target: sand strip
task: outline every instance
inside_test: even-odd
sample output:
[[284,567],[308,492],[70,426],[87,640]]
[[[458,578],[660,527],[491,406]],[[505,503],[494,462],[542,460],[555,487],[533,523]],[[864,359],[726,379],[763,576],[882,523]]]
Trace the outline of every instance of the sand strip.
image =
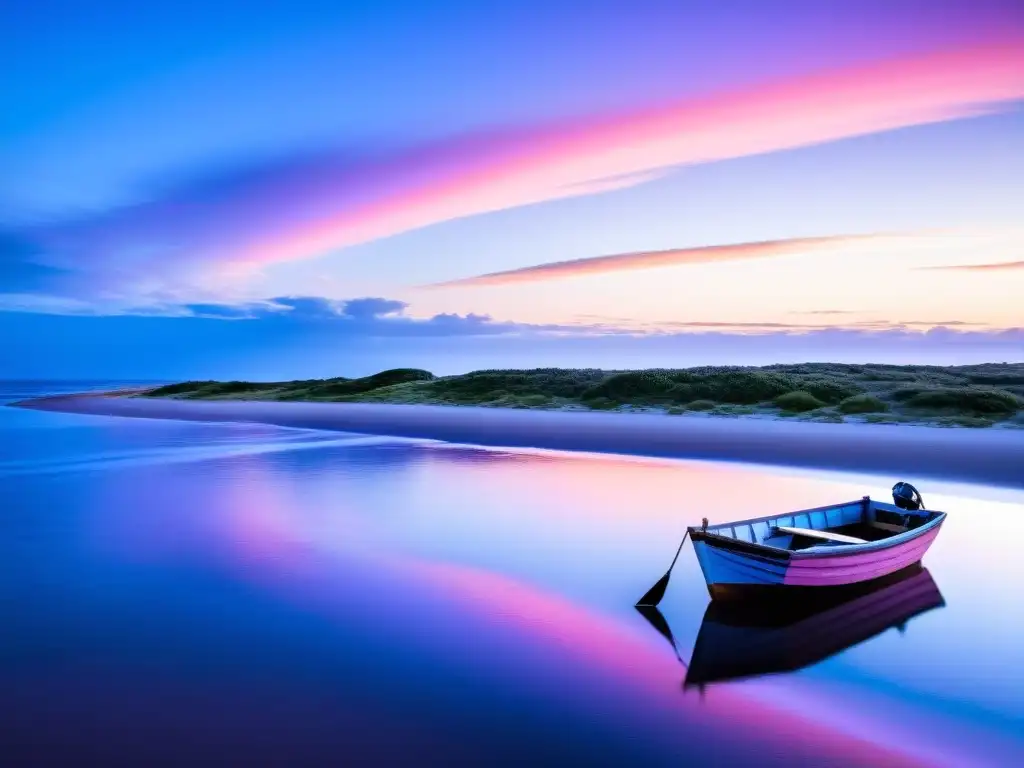
[[833,424],[735,418],[714,418],[590,412],[568,412],[412,405],[147,399],[92,393],[41,398],[15,404],[20,407],[84,414],[216,422],[249,422],[292,427],[427,439],[500,447],[519,447],[726,461],[879,474],[911,481],[925,477],[1024,489],[1024,430],[948,429],[895,425]]

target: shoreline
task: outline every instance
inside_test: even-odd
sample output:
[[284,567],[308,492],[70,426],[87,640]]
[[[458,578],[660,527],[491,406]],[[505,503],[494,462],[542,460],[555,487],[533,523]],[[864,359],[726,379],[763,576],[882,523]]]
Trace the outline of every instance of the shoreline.
[[694,459],[888,475],[893,481],[926,478],[1024,489],[1024,430],[976,430],[876,424],[838,424],[738,418],[689,418],[644,414],[526,410],[463,406],[296,402],[239,400],[219,401],[152,399],[127,396],[133,391],[119,390],[37,398],[8,404],[13,407],[88,415],[216,422],[245,422],[287,427],[436,440],[489,447],[530,448],[682,459]]

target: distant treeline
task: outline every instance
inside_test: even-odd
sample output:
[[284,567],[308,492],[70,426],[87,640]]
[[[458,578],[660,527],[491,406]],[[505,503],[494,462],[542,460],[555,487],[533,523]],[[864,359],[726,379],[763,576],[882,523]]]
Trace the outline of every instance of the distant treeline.
[[266,383],[235,381],[191,381],[157,388],[146,396],[181,398],[437,404],[547,409],[652,410],[676,414],[696,412],[735,416],[765,414],[813,420],[924,423],[953,426],[1024,426],[1024,364],[988,364],[944,367],[812,363],[758,367],[710,367],[624,371],[581,369],[484,370],[461,375],[440,377],[421,369],[392,369],[362,378],[335,378]]

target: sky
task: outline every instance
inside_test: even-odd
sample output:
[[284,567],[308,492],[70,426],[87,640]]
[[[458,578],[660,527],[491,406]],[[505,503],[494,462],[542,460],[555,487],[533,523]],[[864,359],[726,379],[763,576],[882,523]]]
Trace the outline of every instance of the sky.
[[0,377],[295,377],[359,375],[394,365],[415,365],[446,374],[487,367],[757,364],[811,360],[958,363],[1024,360],[1024,7],[1018,0],[602,0],[487,4],[464,2],[221,2],[200,12],[178,2],[44,1],[0,6],[5,76],[0,85]]

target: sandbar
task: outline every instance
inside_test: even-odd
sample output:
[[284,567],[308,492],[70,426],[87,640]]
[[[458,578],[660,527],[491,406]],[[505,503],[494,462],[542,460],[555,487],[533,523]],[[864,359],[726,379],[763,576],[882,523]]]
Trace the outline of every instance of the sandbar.
[[905,425],[812,423],[775,420],[682,417],[651,414],[525,410],[460,406],[254,401],[201,401],[133,397],[122,391],[46,397],[11,404],[18,407],[91,415],[214,422],[245,422],[299,428],[425,439],[492,447],[544,449],[722,461],[886,475],[896,480],[936,479],[1024,489],[1024,430],[943,429]]

